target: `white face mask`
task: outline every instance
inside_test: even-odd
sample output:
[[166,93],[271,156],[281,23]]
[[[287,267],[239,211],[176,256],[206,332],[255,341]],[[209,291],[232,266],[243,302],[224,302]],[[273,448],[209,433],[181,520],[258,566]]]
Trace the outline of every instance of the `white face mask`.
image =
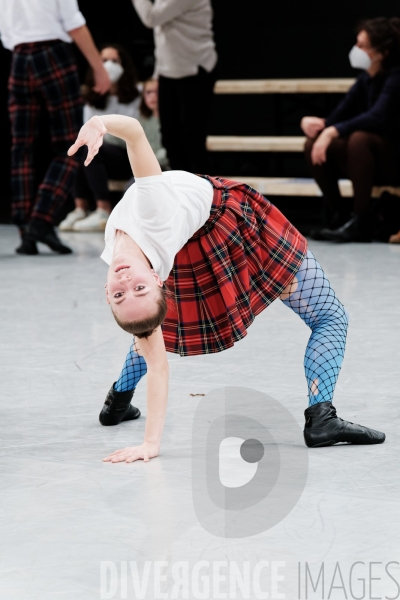
[[349,60],[352,67],[365,70],[369,69],[372,63],[372,61],[368,54],[363,50],[357,46],[353,46],[349,54]]
[[110,78],[111,83],[115,83],[119,80],[122,75],[124,71],[123,67],[118,63],[114,62],[110,60],[106,60],[103,64]]

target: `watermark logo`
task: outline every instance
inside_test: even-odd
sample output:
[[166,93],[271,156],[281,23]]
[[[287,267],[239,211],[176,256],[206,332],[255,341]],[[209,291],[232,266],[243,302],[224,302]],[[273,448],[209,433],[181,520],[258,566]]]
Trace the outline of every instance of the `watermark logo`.
[[284,600],[287,596],[282,592],[286,562],[261,560],[255,564],[245,561],[241,564],[234,561],[214,561],[200,560],[191,564],[187,561],[145,561],[140,569],[136,561],[122,561],[119,565],[111,561],[102,561],[100,567],[100,596],[102,600],[134,598],[138,600],[152,599],[152,600],[190,598],[201,600],[237,598],[256,600]]
[[301,428],[287,409],[272,397],[254,389],[238,387],[226,387],[213,390],[198,404],[193,422],[192,477],[192,489],[195,512],[200,523],[208,532],[216,536],[228,538],[241,538],[256,535],[269,529],[284,519],[297,503],[305,487],[308,470],[308,452],[304,445]]

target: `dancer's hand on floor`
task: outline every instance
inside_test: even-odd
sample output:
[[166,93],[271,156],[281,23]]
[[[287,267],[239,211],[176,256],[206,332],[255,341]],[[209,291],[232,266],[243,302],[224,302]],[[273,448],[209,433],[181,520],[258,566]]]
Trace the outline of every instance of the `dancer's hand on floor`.
[[84,165],[88,166],[93,159],[97,154],[103,142],[103,138],[107,130],[102,120],[98,116],[94,116],[82,126],[79,132],[78,137],[74,144],[68,149],[68,155],[71,156],[76,153],[79,148],[85,145],[88,145],[88,153]]
[[153,443],[145,442],[142,445],[134,447],[128,447],[124,449],[118,450],[114,452],[107,457],[102,460],[105,462],[110,462],[114,463],[121,462],[131,463],[137,460],[144,460],[144,462],[148,462],[152,458],[158,456],[159,452],[159,446]]

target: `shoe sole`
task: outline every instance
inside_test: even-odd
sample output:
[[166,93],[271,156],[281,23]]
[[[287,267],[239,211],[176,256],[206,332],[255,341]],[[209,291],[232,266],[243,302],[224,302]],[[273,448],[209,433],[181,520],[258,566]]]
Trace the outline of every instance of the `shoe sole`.
[[135,420],[141,416],[141,413],[139,409],[136,409],[136,411],[133,416],[128,416],[121,419],[117,418],[116,420],[115,416],[112,416],[108,415],[109,418],[104,418],[100,412],[99,418],[100,424],[104,426],[114,426],[119,424],[122,422],[126,421]]
[[305,443],[307,447],[312,448],[322,447],[331,446],[335,444],[336,443],[335,440],[331,440],[317,444],[308,444],[306,440],[305,439]]

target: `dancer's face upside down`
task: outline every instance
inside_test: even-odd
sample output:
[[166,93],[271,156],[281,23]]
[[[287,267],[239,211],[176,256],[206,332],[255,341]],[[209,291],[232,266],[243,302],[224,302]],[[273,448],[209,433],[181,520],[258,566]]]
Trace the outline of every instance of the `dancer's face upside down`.
[[114,255],[108,271],[106,290],[106,298],[117,320],[122,323],[131,323],[145,320],[154,316],[157,312],[161,293],[162,281],[152,268],[149,262],[140,250],[135,242],[125,234],[118,232]]
[[145,266],[141,261],[134,257],[119,255],[113,259],[108,272],[106,293],[107,301],[111,306],[113,312],[117,317],[119,321],[125,322],[129,322],[141,320],[148,318],[155,314],[157,310],[157,304],[160,294],[160,290],[162,283],[157,274],[151,269]]

